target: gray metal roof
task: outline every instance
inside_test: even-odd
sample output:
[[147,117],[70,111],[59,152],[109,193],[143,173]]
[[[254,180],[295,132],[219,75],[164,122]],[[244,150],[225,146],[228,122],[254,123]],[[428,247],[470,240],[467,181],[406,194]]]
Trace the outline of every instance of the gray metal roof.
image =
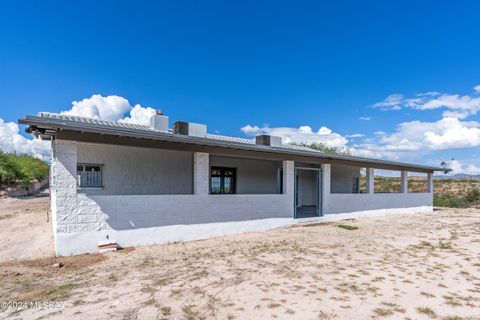
[[159,131],[145,125],[134,124],[122,122],[118,122],[61,114],[41,112],[36,116],[26,116],[25,119],[19,119],[19,123],[28,125],[35,130],[39,130],[41,135],[54,134],[52,133],[45,133],[45,129],[50,132],[60,130],[69,130],[73,131],[116,135],[157,140],[212,146],[286,154],[292,154],[309,157],[337,160],[341,160],[360,163],[372,166],[379,165],[397,166],[404,168],[409,168],[416,171],[446,171],[446,169],[441,167],[427,166],[401,162],[384,160],[344,155],[328,154],[317,151],[304,146],[285,144],[279,147],[257,145],[254,139],[249,139],[219,135],[207,134],[205,138],[201,138],[174,134],[171,130],[167,131]]

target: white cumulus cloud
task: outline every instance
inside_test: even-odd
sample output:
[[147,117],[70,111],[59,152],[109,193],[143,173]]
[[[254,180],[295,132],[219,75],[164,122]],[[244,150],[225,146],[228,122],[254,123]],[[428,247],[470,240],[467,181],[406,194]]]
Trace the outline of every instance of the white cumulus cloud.
[[452,170],[449,174],[451,175],[456,174],[467,174],[476,175],[480,174],[480,168],[474,165],[470,164],[464,164],[457,160],[452,160],[447,163],[447,167],[451,169]]
[[126,98],[117,95],[103,96],[99,94],[95,94],[88,98],[85,98],[79,101],[73,101],[71,110],[61,111],[60,114],[70,115],[118,122],[148,125],[150,120],[150,117],[155,114],[156,110],[150,107],[142,107],[139,103],[132,107],[132,106]]
[[156,111],[156,110],[150,107],[143,107],[137,103],[130,111],[128,116],[118,120],[118,122],[129,123],[148,125],[150,121],[151,116],[155,115]]
[[426,122],[416,121],[406,122],[399,124],[394,133],[384,135],[379,139],[379,144],[387,150],[396,151],[443,150],[465,148],[480,147],[480,123],[473,121],[462,121],[457,118],[447,117],[435,122]]
[[443,117],[454,117],[463,119],[469,116],[476,115],[480,110],[480,85],[475,86],[473,95],[445,94],[446,93],[431,92],[421,93],[411,97],[406,97],[401,94],[392,94],[382,101],[374,104],[373,107],[384,110],[399,110],[403,108],[409,108],[419,110],[427,110],[440,109],[444,110]]
[[104,96],[98,94],[94,94],[89,98],[85,98],[79,101],[73,101],[71,109],[61,112],[61,114],[71,115],[91,118],[104,120],[115,121],[122,119],[128,111],[129,112],[132,108],[127,99],[116,95]]
[[6,122],[0,118],[0,150],[7,152],[14,152],[24,154],[28,154],[36,156],[45,159],[50,159],[50,141],[43,141],[39,139],[34,138],[30,139],[26,138],[19,133],[19,127],[16,123],[12,122]]
[[[148,125],[150,120],[150,116],[155,114],[155,109],[148,107],[143,107],[138,104],[132,107],[127,99],[117,95],[103,96],[99,94],[95,94],[90,97],[77,101],[73,101],[70,109],[59,112],[62,114],[92,118],[96,119]],[[19,133],[19,128],[17,124],[12,122],[6,123],[0,117],[0,150],[8,152],[13,152],[29,154],[49,159],[50,155],[50,142],[34,138],[26,138]]]
[[285,143],[313,143],[311,142],[323,143],[331,147],[345,148],[348,144],[348,140],[340,134],[334,132],[326,127],[322,127],[314,132],[310,126],[300,126],[299,128],[285,127],[277,127],[271,128],[267,126],[262,127],[247,125],[240,129],[248,136],[255,136],[265,134],[282,137]]

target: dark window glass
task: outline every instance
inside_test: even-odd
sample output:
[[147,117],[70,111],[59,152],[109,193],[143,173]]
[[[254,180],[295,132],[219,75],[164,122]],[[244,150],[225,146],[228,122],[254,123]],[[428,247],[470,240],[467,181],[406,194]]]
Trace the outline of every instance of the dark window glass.
[[211,193],[214,194],[220,194],[221,192],[221,177],[212,177],[211,180]]
[[235,194],[236,168],[211,167],[210,189],[211,187],[210,194]]
[[220,176],[221,174],[221,170],[216,168],[212,168],[211,172],[211,176]]

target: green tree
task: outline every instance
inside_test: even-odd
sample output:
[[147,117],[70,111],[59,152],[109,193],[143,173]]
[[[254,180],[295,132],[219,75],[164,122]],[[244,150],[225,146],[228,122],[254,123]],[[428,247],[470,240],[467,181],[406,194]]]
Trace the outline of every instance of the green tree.
[[329,154],[346,155],[351,155],[351,152],[346,148],[332,147],[320,142],[316,142],[308,143],[302,142],[304,143],[294,143],[294,145],[297,145],[310,148],[311,149],[321,152]]
[[28,155],[19,155],[0,151],[0,186],[9,186],[20,185],[25,186],[36,180],[42,180],[48,176],[49,166],[45,161]]

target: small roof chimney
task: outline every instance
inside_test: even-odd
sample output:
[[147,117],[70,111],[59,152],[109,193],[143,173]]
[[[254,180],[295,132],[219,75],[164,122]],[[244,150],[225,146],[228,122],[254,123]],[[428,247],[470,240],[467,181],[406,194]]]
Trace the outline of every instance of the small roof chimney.
[[199,137],[203,138],[206,137],[207,131],[207,126],[203,124],[192,123],[188,122],[180,121],[178,121],[173,124],[173,132],[176,134],[184,135],[188,136]]
[[169,117],[164,115],[161,109],[157,109],[155,114],[150,118],[150,127],[155,130],[165,132],[167,132],[169,127]]
[[260,135],[255,137],[255,141],[257,145],[263,145],[275,147],[281,147],[283,144],[282,137],[267,135]]

